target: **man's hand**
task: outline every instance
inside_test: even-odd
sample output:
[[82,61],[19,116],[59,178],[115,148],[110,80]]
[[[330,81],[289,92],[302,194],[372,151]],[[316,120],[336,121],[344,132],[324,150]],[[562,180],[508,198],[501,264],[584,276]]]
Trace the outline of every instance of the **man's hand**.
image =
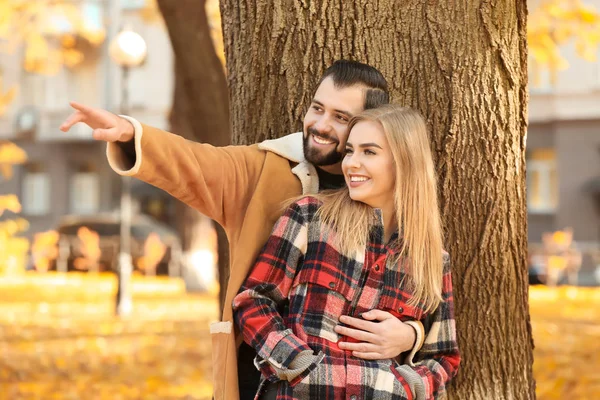
[[67,132],[72,126],[79,122],[84,123],[93,129],[93,138],[96,140],[102,140],[108,142],[116,142],[114,141],[126,142],[132,140],[134,136],[134,127],[129,121],[105,110],[91,107],[75,102],[70,102],[70,104],[76,111],[69,116],[61,125],[60,128],[63,132]]
[[340,322],[344,323],[348,327],[338,326],[335,327],[335,331],[339,334],[351,337],[361,342],[360,343],[340,342],[338,344],[341,349],[352,350],[352,354],[357,357],[370,360],[394,358],[404,352],[413,348],[416,338],[416,333],[413,327],[404,323],[389,313],[381,310],[372,310],[361,314],[364,319],[360,319],[347,316],[340,316]]

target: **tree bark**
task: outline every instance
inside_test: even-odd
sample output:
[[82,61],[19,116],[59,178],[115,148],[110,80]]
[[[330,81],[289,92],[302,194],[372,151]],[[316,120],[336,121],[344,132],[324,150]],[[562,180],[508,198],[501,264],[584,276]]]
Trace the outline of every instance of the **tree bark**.
[[[169,119],[172,131],[188,139],[222,146],[230,144],[229,106],[226,82],[222,64],[218,58],[211,37],[205,7],[205,1],[189,0],[158,0],[158,4],[168,30],[175,57],[175,83],[173,105]],[[184,251],[189,251],[201,244],[207,229],[202,229],[204,216],[182,203],[177,203],[177,210],[179,230],[183,238]],[[218,234],[218,266],[220,288],[226,287],[228,275],[228,243],[222,228],[215,223]]]
[[528,285],[526,260],[525,135],[527,122],[526,3],[481,0],[464,3],[451,3],[410,0],[403,2],[387,0],[321,1],[261,0],[245,1],[221,0],[234,144],[244,144],[281,136],[300,129],[303,115],[313,94],[314,86],[324,69],[336,59],[345,58],[366,62],[380,69],[389,81],[393,100],[417,108],[428,120],[438,172],[442,211],[445,223],[446,246],[452,257],[458,337],[463,359],[458,377],[451,385],[449,397],[453,399],[531,399],[535,397],[532,371],[533,347],[528,307]]

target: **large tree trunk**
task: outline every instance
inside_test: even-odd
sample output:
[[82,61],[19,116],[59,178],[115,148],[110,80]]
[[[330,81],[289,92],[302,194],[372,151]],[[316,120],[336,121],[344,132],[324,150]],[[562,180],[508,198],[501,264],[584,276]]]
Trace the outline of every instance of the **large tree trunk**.
[[[188,139],[222,146],[230,144],[229,110],[227,89],[223,67],[217,56],[211,39],[204,0],[179,0],[175,1],[158,0],[158,4],[168,29],[175,57],[175,85],[173,105],[170,116],[171,130]],[[183,237],[184,251],[188,252],[203,245],[207,232],[204,215],[179,202],[177,212],[179,230]],[[226,237],[221,227],[216,224],[218,234],[219,272],[219,281],[222,288],[226,286],[228,266],[228,245]]]
[[466,3],[413,0],[402,2],[387,0],[280,1],[274,0],[239,1],[221,0],[221,4],[231,104],[233,143],[250,143],[298,130],[320,74],[334,59],[349,58],[366,62],[380,69],[389,80],[395,102],[417,107],[429,121],[440,184],[441,204],[446,230],[446,246],[452,257],[459,343],[463,359],[458,378],[453,382],[449,397],[456,399],[530,399],[535,397],[532,370],[532,341],[528,307],[528,286],[526,260],[525,152],[526,108],[526,2],[473,1]]

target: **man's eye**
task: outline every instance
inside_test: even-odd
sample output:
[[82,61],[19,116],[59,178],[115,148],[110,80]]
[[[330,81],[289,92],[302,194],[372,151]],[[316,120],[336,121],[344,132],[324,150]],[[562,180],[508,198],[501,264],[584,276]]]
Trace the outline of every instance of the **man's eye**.
[[349,121],[348,117],[347,117],[343,115],[337,115],[337,119],[345,123],[347,123]]

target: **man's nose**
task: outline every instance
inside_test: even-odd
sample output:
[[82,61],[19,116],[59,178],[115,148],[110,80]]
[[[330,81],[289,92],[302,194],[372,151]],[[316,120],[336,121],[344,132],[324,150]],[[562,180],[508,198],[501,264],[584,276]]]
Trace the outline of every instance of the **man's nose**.
[[332,125],[330,119],[326,117],[322,117],[324,118],[319,119],[315,125],[314,127],[318,132],[327,133],[331,131],[332,129]]

